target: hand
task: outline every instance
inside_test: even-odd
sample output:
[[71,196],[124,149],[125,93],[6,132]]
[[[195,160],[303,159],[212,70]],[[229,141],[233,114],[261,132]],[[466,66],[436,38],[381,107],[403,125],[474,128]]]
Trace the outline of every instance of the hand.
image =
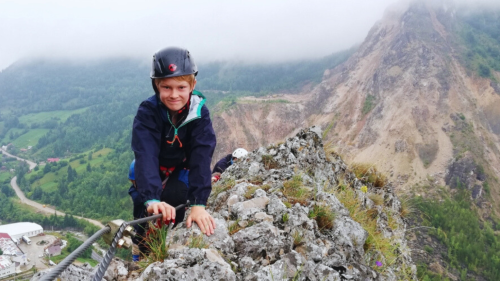
[[214,219],[213,218],[205,209],[205,207],[201,206],[194,206],[191,208],[191,212],[187,220],[186,224],[188,228],[190,228],[193,221],[197,224],[202,232],[208,236],[214,234],[214,229],[216,228]]
[[212,184],[213,183],[217,182],[220,178],[220,173],[214,173],[211,179],[212,180]]
[[166,221],[175,220],[176,212],[175,208],[168,204],[164,202],[159,202],[151,204],[147,208],[147,212],[155,215],[161,213],[163,214],[163,221],[168,222]]

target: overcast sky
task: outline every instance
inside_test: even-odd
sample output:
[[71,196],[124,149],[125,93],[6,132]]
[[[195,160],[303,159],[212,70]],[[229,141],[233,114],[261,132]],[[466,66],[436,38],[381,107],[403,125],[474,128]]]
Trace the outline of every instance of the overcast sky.
[[223,60],[268,61],[278,61],[301,58],[321,57],[362,42],[369,30],[377,20],[381,19],[385,9],[398,0],[263,0],[242,1],[234,0],[158,1],[72,0],[0,0],[0,70],[22,58],[38,56],[72,57],[77,58],[97,58],[113,56],[132,56],[148,60],[155,51],[163,47],[174,45],[188,48],[197,61]]

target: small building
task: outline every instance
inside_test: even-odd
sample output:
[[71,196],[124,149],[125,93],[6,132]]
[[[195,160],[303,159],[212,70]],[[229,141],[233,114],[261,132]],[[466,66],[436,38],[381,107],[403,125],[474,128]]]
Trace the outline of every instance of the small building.
[[11,238],[9,234],[5,233],[0,233],[0,249],[2,250],[3,254],[3,255],[10,256],[14,256],[23,255],[23,254],[22,250],[18,247],[15,241]]
[[61,160],[58,158],[48,158],[47,161],[47,163],[59,162]]
[[50,257],[61,255],[61,252],[62,250],[60,245],[51,245],[45,249],[45,254]]
[[16,266],[22,265],[26,265],[27,263],[27,258],[25,253],[18,247],[18,243],[13,239],[11,238],[9,234],[5,233],[0,233],[0,249],[1,249],[3,253],[3,257],[8,258],[10,257],[10,261]]
[[10,235],[13,239],[22,239],[22,236],[32,237],[40,234],[43,233],[43,227],[35,223],[27,222],[19,222],[17,223],[8,224],[4,225],[0,225],[0,233],[6,233]]
[[28,150],[24,148],[20,149],[21,152],[27,152]]
[[15,274],[15,264],[11,262],[11,260],[7,257],[3,255],[0,255],[0,279],[9,276],[13,274]]
[[63,243],[61,239],[59,238],[57,238],[53,243],[48,246],[44,248],[44,254],[50,257],[57,256],[61,254]]

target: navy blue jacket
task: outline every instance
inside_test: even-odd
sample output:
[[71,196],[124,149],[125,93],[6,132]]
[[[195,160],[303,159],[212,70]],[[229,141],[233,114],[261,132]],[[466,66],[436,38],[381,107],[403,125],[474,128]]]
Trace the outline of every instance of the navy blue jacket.
[[223,173],[228,167],[232,165],[232,154],[228,154],[217,162],[214,167],[212,173]]
[[[185,168],[189,168],[189,184],[188,199],[191,205],[205,205],[211,191],[211,180],[210,165],[216,144],[216,139],[208,109],[204,104],[207,99],[200,93],[194,90],[190,102],[189,112],[184,122],[176,127],[172,125],[168,111],[155,94],[141,103],[134,120],[132,134],[132,149],[135,154],[135,173],[136,181],[143,203],[152,200],[159,200],[162,192],[162,183],[159,170],[160,166],[168,167]],[[170,144],[166,141],[173,141],[176,135],[179,139]]]

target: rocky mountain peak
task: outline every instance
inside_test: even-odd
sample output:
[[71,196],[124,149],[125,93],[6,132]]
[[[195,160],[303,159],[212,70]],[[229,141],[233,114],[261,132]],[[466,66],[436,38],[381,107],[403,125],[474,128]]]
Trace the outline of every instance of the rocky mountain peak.
[[[416,280],[416,267],[412,262],[404,235],[406,230],[404,221],[401,215],[402,207],[391,186],[377,187],[354,176],[339,156],[331,152],[325,153],[319,127],[302,130],[295,136],[279,144],[259,148],[231,166],[222,175],[222,179],[214,185],[208,208],[215,218],[217,226],[215,234],[209,237],[203,236],[197,226],[187,229],[183,223],[173,230],[167,257],[163,262],[152,263],[139,275],[135,272],[129,277],[135,280],[279,280],[286,279],[307,280]],[[107,280],[120,280],[126,277],[116,262],[107,272]]]

